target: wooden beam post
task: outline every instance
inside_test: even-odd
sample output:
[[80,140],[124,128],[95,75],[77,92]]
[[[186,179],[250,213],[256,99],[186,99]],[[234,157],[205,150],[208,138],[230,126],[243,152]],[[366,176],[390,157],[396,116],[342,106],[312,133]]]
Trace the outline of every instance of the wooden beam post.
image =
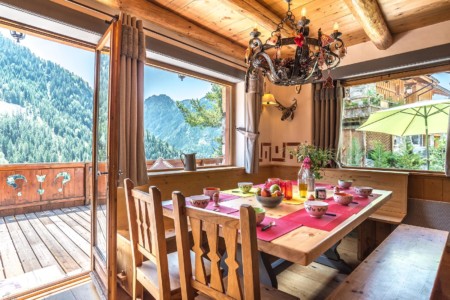
[[344,1],[356,19],[362,26],[365,32],[378,49],[385,50],[391,46],[393,42],[392,36],[384,18],[382,14],[377,0],[344,0]]
[[[279,22],[282,18],[267,8],[256,0],[221,0],[229,6],[235,10],[239,11],[253,19],[260,25],[271,32],[275,30]],[[287,37],[292,36],[294,32],[294,28],[292,28],[289,24],[285,24],[285,26],[281,32]]]
[[147,0],[129,0],[125,1],[119,0],[96,0],[94,1],[115,9],[123,11],[139,18],[163,27],[176,33],[181,37],[197,41],[214,50],[240,60],[244,60],[245,47],[235,43],[230,39],[210,31],[181,16]]

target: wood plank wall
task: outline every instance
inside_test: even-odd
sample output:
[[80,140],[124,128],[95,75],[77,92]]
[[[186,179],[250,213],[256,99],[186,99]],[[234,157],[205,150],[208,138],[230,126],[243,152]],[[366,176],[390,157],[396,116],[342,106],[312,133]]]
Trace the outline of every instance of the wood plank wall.
[[440,201],[450,203],[450,177],[446,177],[442,174],[422,174],[417,173],[409,175],[408,190],[408,198],[412,198],[425,200],[429,200]]

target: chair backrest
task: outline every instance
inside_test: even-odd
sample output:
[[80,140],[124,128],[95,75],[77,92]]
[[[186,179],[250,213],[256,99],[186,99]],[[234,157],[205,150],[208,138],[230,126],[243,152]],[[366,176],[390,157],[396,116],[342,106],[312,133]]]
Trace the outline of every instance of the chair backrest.
[[[259,279],[255,213],[252,207],[246,204],[240,207],[240,218],[193,207],[186,207],[185,198],[180,192],[173,192],[172,197],[173,201],[177,248],[179,257],[181,290],[183,299],[194,299],[194,291],[199,291],[215,299],[260,299]],[[224,261],[228,268],[226,291],[224,286],[223,273],[220,266],[222,256],[219,250],[219,237],[223,237],[227,256]],[[192,231],[193,245],[192,250],[195,254],[195,263],[191,265],[188,220]],[[204,257],[211,261],[211,275],[206,277]],[[243,276],[243,287],[239,277],[239,252],[241,253]],[[241,240],[241,252],[238,245]]]
[[130,230],[130,239],[132,250],[132,257],[134,268],[142,265],[143,255],[157,266],[159,287],[158,291],[160,298],[166,298],[162,295],[170,295],[170,284],[168,268],[168,264],[162,206],[161,193],[157,187],[151,186],[148,193],[134,188],[134,183],[129,179],[125,179],[126,201],[129,228]]

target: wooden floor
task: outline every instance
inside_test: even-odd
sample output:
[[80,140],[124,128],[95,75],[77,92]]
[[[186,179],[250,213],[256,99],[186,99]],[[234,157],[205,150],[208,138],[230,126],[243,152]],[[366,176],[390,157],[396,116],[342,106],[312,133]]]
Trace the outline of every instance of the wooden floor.
[[90,270],[90,253],[91,219],[89,206],[80,206],[14,216],[0,217],[0,299],[6,295],[29,289],[58,280],[71,275]]

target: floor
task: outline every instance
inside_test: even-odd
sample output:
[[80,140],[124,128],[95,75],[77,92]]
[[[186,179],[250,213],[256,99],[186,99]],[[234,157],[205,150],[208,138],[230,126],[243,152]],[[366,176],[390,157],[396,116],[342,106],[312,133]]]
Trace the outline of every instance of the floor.
[[55,281],[90,269],[90,257],[91,219],[89,206],[79,206],[13,216],[0,217],[0,298],[10,294]]

